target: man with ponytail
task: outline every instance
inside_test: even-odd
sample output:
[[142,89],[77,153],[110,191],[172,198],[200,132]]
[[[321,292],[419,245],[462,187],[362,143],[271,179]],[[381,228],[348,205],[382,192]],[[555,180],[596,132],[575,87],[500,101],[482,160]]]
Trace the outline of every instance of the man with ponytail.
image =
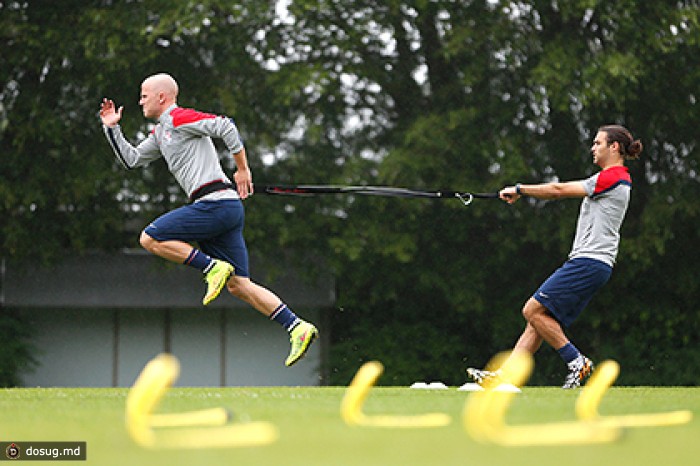
[[[516,343],[513,352],[524,351],[533,355],[545,341],[557,351],[567,365],[568,372],[562,388],[576,388],[592,373],[593,363],[575,347],[567,337],[564,330],[573,323],[594,295],[610,278],[618,251],[621,226],[629,203],[632,181],[627,168],[624,164],[625,160],[638,158],[643,148],[642,143],[634,138],[626,128],[617,124],[599,127],[591,148],[592,161],[602,169],[588,178],[576,181],[535,184],[517,184],[500,190],[501,199],[511,204],[523,196],[545,199],[583,198],[578,219],[573,245],[567,261],[548,278],[524,305],[522,313],[526,321],[525,329]],[[479,383],[499,375],[499,371],[487,371],[470,368],[467,373]]]

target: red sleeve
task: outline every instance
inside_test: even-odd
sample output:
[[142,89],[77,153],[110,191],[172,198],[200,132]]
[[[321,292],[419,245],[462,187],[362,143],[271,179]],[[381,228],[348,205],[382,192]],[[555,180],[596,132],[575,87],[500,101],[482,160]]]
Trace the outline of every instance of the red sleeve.
[[601,171],[598,176],[593,196],[612,190],[620,184],[632,185],[632,181],[627,167],[623,166],[617,166]]
[[177,107],[171,111],[171,115],[173,119],[173,123],[174,127],[196,122],[207,119],[212,119],[217,117],[216,115],[197,111],[196,110]]

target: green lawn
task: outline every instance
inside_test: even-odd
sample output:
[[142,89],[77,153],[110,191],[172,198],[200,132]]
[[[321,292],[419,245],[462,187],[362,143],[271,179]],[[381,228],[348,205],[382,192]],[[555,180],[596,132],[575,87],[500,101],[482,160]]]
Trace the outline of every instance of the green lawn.
[[[429,412],[445,412],[454,419],[448,427],[419,429],[347,427],[340,418],[339,409],[345,387],[258,387],[252,388],[173,388],[165,395],[157,412],[173,412],[224,406],[236,412],[236,422],[267,421],[274,423],[280,431],[279,440],[269,446],[221,449],[152,451],[137,446],[127,434],[124,424],[126,389],[65,388],[0,390],[0,441],[87,441],[88,462],[62,462],[58,464],[178,466],[183,465],[359,465],[363,466],[418,465],[580,465],[591,466],[614,465],[694,465],[700,455],[700,388],[613,387],[605,396],[599,410],[603,415],[647,413],[688,409],[694,413],[693,421],[683,426],[627,429],[621,440],[604,445],[542,447],[504,447],[477,443],[468,436],[462,424],[462,413],[468,394],[455,389],[430,391],[401,388],[374,387],[363,408],[366,414],[417,414]],[[574,404],[579,392],[546,387],[527,387],[515,397],[507,416],[508,423],[513,425],[574,420]]]

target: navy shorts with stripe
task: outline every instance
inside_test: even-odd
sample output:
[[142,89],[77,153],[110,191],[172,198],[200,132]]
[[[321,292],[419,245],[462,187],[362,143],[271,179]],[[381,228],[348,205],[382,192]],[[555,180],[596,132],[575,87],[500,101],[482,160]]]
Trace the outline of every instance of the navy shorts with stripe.
[[533,297],[551,312],[561,325],[567,327],[573,323],[598,290],[608,281],[612,273],[612,267],[601,261],[589,258],[575,258],[566,262],[547,279],[534,294]]
[[146,234],[158,241],[178,240],[188,242],[196,242],[203,252],[215,258],[227,261],[235,267],[235,276],[249,277],[248,264],[248,251],[243,237],[244,217],[244,208],[242,202],[237,199],[225,199],[213,201],[203,200],[177,208],[160,216],[143,230]]

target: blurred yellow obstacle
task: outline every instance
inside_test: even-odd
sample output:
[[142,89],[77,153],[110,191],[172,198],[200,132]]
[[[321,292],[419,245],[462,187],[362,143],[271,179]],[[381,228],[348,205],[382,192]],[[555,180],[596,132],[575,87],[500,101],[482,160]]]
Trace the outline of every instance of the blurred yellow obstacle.
[[[509,426],[505,422],[506,412],[515,393],[494,390],[496,383],[481,392],[472,392],[465,405],[463,420],[465,428],[469,435],[479,442],[511,446],[566,445],[612,442],[620,437],[621,429],[617,426],[613,426],[593,421],[584,423],[580,421]],[[533,363],[533,357],[526,353],[515,353],[509,358],[507,352],[496,356],[487,366],[487,370],[501,369],[501,378],[519,387],[523,386],[531,374]]]
[[232,418],[232,413],[224,407],[217,407],[215,408],[177,413],[157,414],[151,414],[149,421],[151,427],[168,427],[191,426],[219,426],[227,424]]
[[[126,428],[131,438],[138,444],[147,448],[160,449],[210,448],[217,447],[234,447],[264,445],[274,442],[278,437],[277,427],[269,423],[261,422],[233,425],[225,425],[230,419],[230,414],[224,407],[179,413],[157,414],[153,413],[157,405],[177,378],[180,370],[179,360],[170,354],[161,354],[147,363],[129,392],[126,403]],[[164,427],[189,427],[186,429],[161,429]]]
[[618,363],[608,359],[598,366],[578,398],[575,407],[575,411],[578,418],[585,421],[595,421],[609,425],[624,427],[648,427],[667,426],[685,424],[692,420],[692,412],[687,410],[648,414],[636,414],[612,416],[601,416],[597,410],[604,395],[619,375],[620,368]]
[[129,434],[135,442],[143,446],[152,446],[155,442],[155,436],[150,424],[150,417],[156,406],[167,390],[174,382],[179,374],[180,367],[179,362],[174,356],[167,354],[161,354],[148,362],[129,391],[126,402],[126,427]]
[[363,413],[362,409],[369,392],[383,372],[383,365],[377,361],[372,361],[364,364],[357,372],[347,389],[341,404],[341,416],[347,425],[393,428],[426,428],[447,426],[451,421],[451,417],[443,413],[430,413],[419,415],[377,415],[369,416]]

